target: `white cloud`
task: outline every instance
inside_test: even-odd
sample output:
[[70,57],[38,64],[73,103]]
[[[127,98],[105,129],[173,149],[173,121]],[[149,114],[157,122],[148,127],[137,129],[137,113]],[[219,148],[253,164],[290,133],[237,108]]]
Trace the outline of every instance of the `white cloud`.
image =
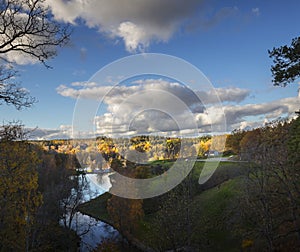
[[[216,93],[220,95],[223,102],[222,108],[216,107],[217,101],[215,98],[209,99],[213,91],[202,92],[189,90],[188,88],[176,82],[171,82],[161,79],[147,79],[135,81],[127,86],[108,86],[100,87],[95,85],[95,83],[80,82],[72,83],[71,87],[61,86],[57,89],[58,93],[67,97],[76,98],[80,95],[85,99],[99,101],[99,97],[104,98],[104,103],[106,106],[106,111],[98,114],[94,119],[95,132],[96,134],[111,136],[130,136],[144,134],[171,136],[182,134],[193,136],[198,133],[213,133],[212,125],[219,125],[223,120],[225,115],[227,126],[227,133],[237,128],[246,129],[262,126],[266,122],[273,120],[281,116],[293,116],[294,111],[299,110],[300,104],[300,98],[296,96],[263,103],[251,104],[241,104],[241,101],[245,102],[246,97],[250,94],[248,90],[233,87],[216,89]],[[71,136],[71,131],[69,126],[62,126],[59,130],[46,132],[43,137],[46,138],[57,138]],[[201,97],[206,97],[207,106],[203,108],[203,104],[198,99],[195,93],[201,93]],[[81,132],[82,136],[93,137],[94,132]]]
[[[29,139],[34,140],[44,140],[63,139],[70,139],[74,138],[73,133],[73,126],[71,125],[60,125],[59,127],[55,129],[31,128],[29,128],[25,129],[28,130],[29,134]],[[94,132],[83,132],[79,135],[75,135],[80,137],[81,138],[91,138],[95,137]]]
[[25,54],[18,51],[10,51],[4,55],[5,59],[9,62],[18,64],[19,65],[23,65],[34,64],[38,62],[39,61],[35,58],[28,56],[30,55],[25,55]]
[[201,99],[204,104],[211,104],[220,102],[225,103],[231,103],[229,102],[235,103],[239,103],[246,99],[250,94],[250,90],[246,89],[243,89],[235,87],[229,87],[225,88],[217,88],[210,90],[207,92],[200,91],[196,91],[196,93]]
[[76,87],[93,87],[97,86],[97,83],[95,82],[73,82],[72,81],[71,86]]
[[[250,90],[233,87],[223,88],[216,88],[205,92],[197,90],[193,91],[186,87],[176,82],[171,82],[161,79],[145,79],[133,82],[131,86],[121,86],[117,85],[105,86],[101,86],[94,82],[75,82],[71,83],[72,88],[65,85],[61,85],[56,89],[59,94],[66,97],[75,98],[75,99],[79,96],[84,99],[91,99],[100,100],[105,96],[108,103],[111,99],[114,102],[121,102],[129,96],[135,93],[150,90],[162,90],[173,94],[191,106],[193,105],[199,104],[199,98],[205,104],[211,104],[219,102],[233,102],[238,103],[244,100],[250,94]],[[76,89],[75,87],[84,87],[80,89]]]
[[202,5],[203,1],[199,0],[179,1],[181,0],[153,0],[149,1],[133,0],[91,0],[87,1],[83,0],[47,0],[46,2],[51,8],[55,18],[61,21],[68,22],[75,25],[79,19],[83,20],[88,27],[98,29],[99,32],[104,33],[114,39],[121,38],[124,42],[127,50],[133,52],[140,50],[144,50],[153,41],[168,41],[171,37],[187,19],[191,19],[196,12]]
[[36,140],[42,140],[61,139],[68,139],[72,137],[72,126],[68,125],[62,125],[57,129],[43,129],[39,128],[35,129],[28,129],[29,133],[29,139]]
[[264,121],[266,120],[270,121],[282,116],[292,117],[295,111],[299,110],[300,105],[300,101],[299,97],[290,97],[287,98],[276,100],[269,102],[257,104],[235,105],[228,105],[224,106],[224,110],[226,118],[227,124],[231,130],[235,128],[233,127],[239,125],[242,123],[248,121],[246,117],[261,117],[260,121],[253,122],[253,125],[260,126],[262,126]]
[[[219,101],[216,96],[217,94],[224,103],[225,108],[232,108],[233,112],[236,104],[244,100],[250,94],[249,90],[232,87],[228,88],[220,88],[213,90],[205,91],[194,91],[185,86],[178,83],[162,79],[141,79],[133,82],[127,86],[97,86],[96,83],[78,82],[72,83],[70,87],[62,85],[57,88],[57,92],[61,95],[67,97],[101,101],[106,105],[106,113],[103,113],[95,118],[96,129],[98,134],[116,134],[120,135],[145,134],[153,133],[158,134],[165,134],[178,131],[187,132],[191,132],[198,127],[200,132],[208,132],[212,130],[211,125],[216,125],[221,123],[224,118],[224,112],[215,106]],[[238,120],[239,114],[236,112],[229,121],[229,125],[238,121],[244,116],[241,112],[241,118]]]
[[130,52],[133,52],[137,50],[142,51],[144,50],[144,47],[148,47],[149,45],[149,37],[151,37],[145,30],[131,22],[124,22],[119,25],[117,32],[116,30],[116,34],[124,39],[126,50]]

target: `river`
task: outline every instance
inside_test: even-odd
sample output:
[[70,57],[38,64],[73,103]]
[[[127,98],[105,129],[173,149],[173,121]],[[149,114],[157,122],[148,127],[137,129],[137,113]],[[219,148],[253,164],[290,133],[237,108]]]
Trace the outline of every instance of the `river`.
[[[72,229],[81,237],[80,251],[84,252],[89,251],[93,251],[101,241],[107,238],[115,239],[119,237],[118,231],[109,225],[101,221],[99,221],[87,215],[82,214],[77,211],[72,221]],[[82,203],[86,202],[90,200],[99,196],[109,190],[110,186],[109,174],[98,175],[94,174],[87,174],[85,176],[88,182],[87,187],[84,189]]]

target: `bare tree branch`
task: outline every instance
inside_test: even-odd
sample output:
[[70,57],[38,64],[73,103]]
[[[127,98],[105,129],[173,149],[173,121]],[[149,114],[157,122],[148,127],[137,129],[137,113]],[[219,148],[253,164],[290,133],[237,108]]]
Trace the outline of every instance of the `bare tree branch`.
[[19,86],[14,80],[17,75],[17,71],[12,68],[16,65],[20,63],[20,60],[33,63],[40,62],[48,68],[46,61],[56,56],[58,47],[65,46],[69,41],[71,31],[69,26],[58,22],[54,20],[49,8],[45,5],[45,0],[0,0],[0,89],[0,105],[2,100],[2,102],[9,105],[13,105],[18,109],[25,107],[30,107],[36,100],[30,96],[28,91]]
[[0,67],[0,105],[4,103],[8,105],[13,105],[19,110],[26,107],[30,107],[32,104],[36,102],[36,99],[30,96],[28,91],[24,88],[21,87],[15,80],[17,73],[14,69],[1,66]]

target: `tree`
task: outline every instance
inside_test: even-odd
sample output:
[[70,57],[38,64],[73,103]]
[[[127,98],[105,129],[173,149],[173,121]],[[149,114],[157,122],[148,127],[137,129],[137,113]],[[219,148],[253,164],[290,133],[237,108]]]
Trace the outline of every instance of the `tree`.
[[245,212],[247,216],[247,220],[252,221],[252,227],[253,234],[265,239],[268,243],[269,249],[292,249],[298,247],[300,243],[300,221],[299,216],[300,212],[299,163],[299,153],[297,152],[299,147],[299,118],[290,122],[278,121],[270,124],[264,127],[247,132],[241,142],[242,158],[256,164],[250,170],[245,182],[245,193],[242,200],[245,205]]
[[[108,198],[107,205],[107,209],[109,216],[113,223],[114,227],[116,227],[121,234],[122,235],[128,238],[136,233],[140,222],[144,216],[143,205],[143,199],[135,199],[125,198],[114,195],[113,194],[109,200]],[[137,178],[138,175],[141,175],[130,166],[134,165],[130,163],[125,167],[127,168],[123,167],[120,161],[115,159],[112,167],[115,166],[114,170],[118,168],[118,172],[123,169],[122,175],[129,177]],[[126,190],[136,194],[137,190],[132,183],[125,183],[119,180],[118,183],[112,183],[112,187],[117,187],[122,188],[122,190]]]
[[274,64],[271,68],[272,73],[273,77],[273,81],[274,85],[281,86],[285,86],[290,83],[296,80],[300,75],[300,37],[298,37],[293,39],[290,46],[285,45],[277,48],[274,47],[272,50],[268,50],[269,56],[271,58],[273,58],[273,62]]
[[39,190],[43,196],[43,203],[39,208],[37,214],[36,223],[34,229],[34,236],[32,240],[32,248],[38,251],[75,251],[77,248],[77,244],[79,241],[79,237],[75,232],[76,228],[74,223],[76,215],[75,211],[82,195],[82,189],[78,179],[74,174],[74,169],[77,163],[73,155],[53,152],[49,152],[45,151],[35,144],[35,150],[41,162],[38,168],[39,180]]
[[116,241],[110,239],[106,239],[104,240],[98,245],[94,251],[95,252],[119,252],[121,251],[119,245]]
[[227,150],[230,150],[235,153],[235,154],[240,155],[241,150],[241,146],[240,145],[241,141],[245,135],[246,133],[246,131],[238,129],[236,129],[229,135],[228,136],[226,140],[226,144],[225,145]]
[[129,151],[126,151],[126,159],[127,159],[134,162],[140,163],[144,163],[148,161],[149,159],[149,153],[152,147],[151,145],[150,138],[149,136],[138,136],[130,138],[130,142]]
[[122,235],[128,236],[132,235],[136,232],[139,225],[139,221],[143,218],[144,214],[142,206],[142,200],[138,199],[132,199],[122,198],[114,195],[107,201],[107,208],[110,217],[113,221],[114,226],[119,230]]
[[16,77],[17,73],[17,72],[13,70],[12,66],[5,66],[1,65],[0,68],[0,105],[2,105],[2,101],[7,104],[10,105],[14,105],[18,110],[22,108],[23,107],[30,107],[36,100],[32,97],[30,96],[28,91],[20,86],[15,82],[14,78]]
[[42,197],[38,189],[38,179],[37,168],[39,162],[37,156],[29,142],[23,141],[24,133],[21,125],[10,125],[0,128],[0,215],[0,251],[28,251],[30,247],[32,235],[33,227],[35,223],[37,211],[42,202]]
[[209,151],[211,144],[211,139],[210,139],[206,141],[202,140],[201,139],[198,147],[198,156],[202,158],[204,157],[206,152]]
[[[123,198],[115,195],[111,195],[113,196],[107,201],[107,209],[110,217],[113,222],[114,226],[119,230],[122,235],[129,236],[133,234],[138,229],[139,221],[143,218],[144,214],[143,207],[142,208],[143,200],[141,199],[133,199]],[[133,168],[128,167],[124,168],[119,161],[115,160],[114,165],[120,167],[118,168],[123,170],[122,175],[130,177],[136,178],[138,174]],[[129,190],[134,193],[136,189],[132,183],[123,183],[119,181],[117,184],[112,183],[112,187],[118,186],[124,190]]]
[[133,149],[137,151],[142,153],[147,152],[151,149],[151,145],[150,138],[149,136],[135,136],[137,137],[132,137],[130,140],[131,145]]
[[103,138],[101,139],[97,139],[98,143],[98,145],[97,147],[102,156],[108,164],[110,166],[114,158],[118,157],[118,149],[113,140],[109,138]]
[[181,140],[177,138],[168,138],[166,141],[166,147],[165,151],[167,155],[168,158],[173,159],[177,158],[180,151],[181,145]]
[[[192,244],[192,237],[195,230],[195,221],[192,206],[192,199],[195,194],[193,176],[191,171],[180,184],[164,195],[162,197],[160,201],[159,211],[158,211],[154,220],[155,225],[154,238],[156,239],[155,246],[158,251],[178,251],[199,251],[195,249],[195,244]],[[188,166],[184,163],[182,163],[182,170],[177,172],[184,174],[184,170],[188,169]]]
[[70,30],[67,25],[63,25],[54,20],[50,13],[50,9],[46,5],[45,0],[0,0],[0,100],[6,104],[13,105],[18,109],[31,106],[36,100],[29,95],[28,91],[15,82],[15,78],[18,72],[14,69],[17,63],[16,58],[22,57],[28,61],[33,62],[40,62],[47,67],[46,61],[57,55],[57,47],[64,46],[69,40],[70,34]]
[[[26,132],[19,123],[11,123],[11,124],[0,126],[0,251],[75,251],[77,248],[78,237],[65,220],[74,219],[74,211],[82,197],[84,189],[77,179],[70,180],[70,176],[74,174],[74,167],[76,167],[77,163],[74,155],[45,152],[39,145],[31,143],[26,140]],[[64,220],[66,210],[71,213]],[[59,225],[59,221],[66,226]]]

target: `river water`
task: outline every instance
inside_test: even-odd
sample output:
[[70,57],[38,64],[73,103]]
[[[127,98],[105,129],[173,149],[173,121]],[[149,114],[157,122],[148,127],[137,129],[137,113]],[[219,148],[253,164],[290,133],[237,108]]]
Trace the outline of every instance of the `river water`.
[[[74,217],[72,223],[72,229],[81,237],[80,251],[84,252],[87,251],[93,251],[97,246],[102,241],[107,238],[115,239],[115,238],[119,237],[118,231],[109,225],[101,221],[99,221],[87,215],[82,214],[79,212],[77,212]],[[92,199],[97,197],[109,190],[111,185],[110,183],[109,174],[95,175],[97,174],[87,174],[85,176],[88,182],[87,187],[84,189],[82,203],[89,201]]]

